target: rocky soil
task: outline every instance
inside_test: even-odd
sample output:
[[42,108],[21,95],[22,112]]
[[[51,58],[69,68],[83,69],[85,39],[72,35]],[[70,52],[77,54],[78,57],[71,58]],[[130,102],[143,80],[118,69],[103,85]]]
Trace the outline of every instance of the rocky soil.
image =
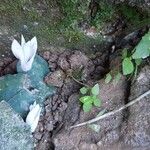
[[[48,62],[50,71],[44,79],[45,83],[48,85],[53,85],[58,88],[56,92],[52,97],[48,97],[44,103],[43,113],[41,114],[39,123],[37,129],[33,134],[34,140],[34,150],[97,150],[101,149],[108,150],[150,150],[150,102],[149,104],[150,95],[144,97],[141,101],[118,113],[95,123],[95,124],[100,126],[100,131],[96,132],[87,125],[70,129],[71,126],[87,121],[96,117],[99,112],[105,109],[105,113],[118,109],[150,89],[150,60],[148,59],[144,61],[138,71],[138,74],[136,78],[127,78],[121,75],[121,79],[117,82],[113,81],[108,84],[105,83],[104,78],[107,73],[111,70],[117,70],[121,69],[120,64],[122,60],[122,50],[126,48],[131,51],[144,34],[149,30],[149,25],[144,25],[140,29],[137,23],[138,28],[135,31],[133,27],[130,31],[126,31],[133,22],[128,23],[128,19],[118,15],[110,22],[106,22],[100,33],[97,29],[83,20],[78,26],[78,29],[90,39],[88,43],[83,43],[79,46],[77,46],[76,41],[71,49],[53,46],[51,38],[47,41],[39,44],[39,54]],[[11,55],[10,48],[12,39],[20,36],[20,33],[24,33],[28,38],[34,33],[40,39],[47,39],[47,31],[41,34],[36,32],[30,33],[32,29],[40,30],[37,28],[44,24],[42,24],[33,20],[29,22],[31,27],[26,25],[26,21],[23,21],[18,30],[10,30],[9,23],[6,27],[4,23],[0,24],[0,77],[7,74],[12,74],[16,73],[16,66],[17,60]],[[80,95],[79,90],[85,84],[92,86],[98,82],[100,86],[100,92],[99,97],[102,102],[102,107],[94,107],[90,113],[84,113],[79,99]],[[46,23],[53,22],[52,27],[61,18],[63,17],[57,2],[49,1],[55,6],[48,9],[48,5],[45,5],[46,1],[40,1],[34,6],[38,13],[38,15],[43,17],[48,14],[49,20],[46,19]],[[106,0],[110,5],[127,4],[142,12],[150,10],[150,2],[147,0],[115,0]],[[55,45],[64,45],[59,43],[71,42],[59,35],[54,41]],[[32,6],[25,5],[23,12],[26,13],[33,9]],[[95,4],[90,11],[97,9],[97,0],[91,0],[91,4]],[[11,18],[6,18],[3,14],[2,18],[5,18],[6,25],[9,19],[15,21]],[[103,39],[96,39],[97,35],[101,35]],[[49,36],[54,34],[53,32],[48,33]],[[45,25],[44,29],[48,27]],[[71,40],[72,36],[68,39]]]
[[[145,97],[141,101],[121,112],[95,123],[100,126],[100,131],[97,133],[88,126],[84,126],[70,129],[71,126],[94,118],[99,112],[105,109],[108,112],[119,108],[142,94],[150,89],[150,68],[148,62],[143,63],[143,66],[135,80],[127,80],[123,75],[117,84],[113,82],[106,84],[103,78],[109,70],[118,69],[118,65],[121,61],[121,56],[122,48],[126,47],[130,48],[138,42],[141,36],[146,30],[140,30],[127,36],[123,39],[121,39],[120,46],[113,43],[103,50],[92,53],[86,54],[78,50],[71,51],[64,49],[55,48],[51,51],[40,52],[40,55],[47,61],[52,72],[47,75],[44,80],[49,85],[53,85],[57,87],[57,93],[51,97],[48,97],[44,104],[44,111],[40,118],[38,126],[34,134],[33,135],[35,140],[34,144],[35,150],[48,150],[52,149],[59,150],[77,150],[75,149],[84,150],[113,149],[133,150],[137,149],[148,150],[150,146],[150,140],[149,123],[150,119],[149,102],[150,96]],[[100,92],[99,96],[102,101],[102,105],[100,108],[94,107],[90,113],[84,113],[81,107],[79,100],[80,95],[79,90],[83,85],[79,84],[77,81],[93,86],[95,83],[99,83],[100,87]],[[0,60],[0,76],[10,73],[12,74],[16,72],[15,68],[16,60],[12,57],[5,57]]]
[[[56,48],[51,51],[40,52],[39,54],[48,62],[51,72],[44,79],[48,85],[53,85],[58,88],[56,94],[51,97],[48,97],[44,103],[44,110],[39,122],[37,129],[33,135],[35,140],[35,150],[48,150],[52,149],[59,150],[77,150],[75,149],[83,150],[114,149],[142,149],[146,150],[149,149],[150,143],[149,123],[150,119],[149,102],[150,96],[145,97],[141,101],[121,112],[95,123],[100,126],[100,131],[97,133],[88,126],[84,126],[70,129],[71,126],[94,118],[99,112],[105,109],[108,112],[119,108],[149,90],[150,86],[150,70],[149,63],[145,62],[136,79],[132,80],[127,80],[123,75],[117,84],[112,83],[106,84],[104,80],[106,73],[113,69],[119,69],[118,65],[121,61],[121,55],[123,47],[131,48],[135,45],[146,30],[140,30],[131,34],[120,41],[121,44],[118,47],[117,43],[107,46],[101,51],[93,51],[93,53],[84,53],[78,50],[69,51],[65,49],[58,49]],[[79,89],[84,86],[81,83],[90,85],[91,86],[98,82],[100,86],[100,92],[99,97],[102,101],[102,105],[100,108],[94,107],[90,113],[84,113],[81,107],[79,100]],[[8,73],[12,74],[16,73],[16,62],[15,58],[9,56],[0,58],[0,77]]]

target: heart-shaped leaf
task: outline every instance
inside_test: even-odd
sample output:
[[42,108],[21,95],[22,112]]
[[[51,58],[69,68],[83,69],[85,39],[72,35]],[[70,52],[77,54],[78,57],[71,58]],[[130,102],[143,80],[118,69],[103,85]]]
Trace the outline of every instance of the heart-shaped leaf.
[[82,103],[84,103],[88,102],[92,103],[92,99],[91,96],[84,96],[79,99]]
[[122,64],[123,74],[123,75],[127,75],[133,73],[134,69],[134,66],[132,62],[129,57],[128,57],[124,59]]
[[92,94],[96,96],[99,94],[100,89],[99,88],[99,84],[98,84],[94,85],[94,86],[91,90]]
[[83,94],[83,95],[87,93],[88,89],[84,87],[83,86],[80,90],[81,94]]
[[92,103],[88,102],[87,102],[83,104],[83,108],[84,112],[89,112],[90,111],[92,107]]
[[135,59],[135,62],[138,67],[142,62],[142,59]]
[[112,79],[112,77],[110,73],[106,74],[105,82],[106,84],[110,82]]
[[141,41],[139,43],[135,48],[135,51],[132,56],[133,59],[138,59],[143,58],[143,59],[148,57],[150,54],[150,32],[147,33],[147,34],[143,36]]
[[98,107],[102,106],[101,105],[101,103],[100,99],[96,98],[93,99],[93,104]]

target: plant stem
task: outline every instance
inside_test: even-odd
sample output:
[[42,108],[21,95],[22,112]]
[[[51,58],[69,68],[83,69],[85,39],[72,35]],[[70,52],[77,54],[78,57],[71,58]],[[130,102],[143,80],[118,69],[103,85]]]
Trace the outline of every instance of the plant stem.
[[124,109],[125,109],[130,106],[134,104],[142,99],[146,96],[150,94],[150,90],[148,90],[148,91],[138,97],[125,105],[116,110],[109,112],[103,115],[90,120],[76,125],[70,127],[70,128],[74,128],[83,126],[89,124],[94,123],[100,120],[115,114],[119,112]]
[[69,75],[76,83],[77,81],[77,83],[89,88],[90,86],[86,84],[79,81],[71,75]]

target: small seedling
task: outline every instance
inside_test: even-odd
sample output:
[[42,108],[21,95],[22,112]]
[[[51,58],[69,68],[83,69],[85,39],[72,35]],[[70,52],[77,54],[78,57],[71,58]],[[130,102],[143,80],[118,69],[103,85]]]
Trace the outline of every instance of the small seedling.
[[98,96],[100,91],[99,86],[97,83],[96,86],[95,84],[92,88],[82,87],[80,90],[81,94],[83,95],[85,96],[83,96],[78,100],[82,101],[80,102],[83,103],[83,108],[84,112],[89,112],[92,108],[93,105],[99,107],[101,106],[101,102],[99,98],[96,96]]
[[[133,73],[135,77],[136,77],[138,69],[138,68],[142,62],[142,60],[150,56],[150,30],[148,33],[143,36],[141,40],[136,46],[131,53],[128,53],[128,50],[126,49],[123,50],[122,57],[123,61],[122,62],[122,71],[123,75],[133,75]],[[108,73],[107,75],[106,73],[105,83],[109,83],[112,79],[112,77],[110,73]],[[117,80],[119,80],[121,76],[120,75],[119,73],[116,77]]]
[[132,60],[132,58],[131,57],[127,57],[123,59],[122,65],[123,75],[127,75],[133,73],[134,71],[134,66]]
[[109,84],[112,79],[112,75],[109,73],[106,74],[105,83],[107,84],[108,82]]

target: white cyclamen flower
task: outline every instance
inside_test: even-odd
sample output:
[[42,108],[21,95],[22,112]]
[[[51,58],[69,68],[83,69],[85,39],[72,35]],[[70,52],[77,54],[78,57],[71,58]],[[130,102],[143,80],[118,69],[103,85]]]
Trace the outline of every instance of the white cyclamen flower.
[[21,37],[21,45],[14,39],[11,46],[12,51],[15,57],[20,60],[22,70],[26,72],[27,71],[28,71],[32,68],[32,64],[34,60],[35,55],[37,50],[37,39],[38,38],[34,37],[30,40],[31,41],[25,42],[24,36],[23,38],[23,34]]
[[30,126],[31,130],[31,132],[34,132],[38,124],[38,122],[40,117],[41,107],[40,108],[39,104],[36,104],[36,100],[33,104],[34,105],[30,105],[30,109],[29,107],[30,110],[26,118],[26,123]]

